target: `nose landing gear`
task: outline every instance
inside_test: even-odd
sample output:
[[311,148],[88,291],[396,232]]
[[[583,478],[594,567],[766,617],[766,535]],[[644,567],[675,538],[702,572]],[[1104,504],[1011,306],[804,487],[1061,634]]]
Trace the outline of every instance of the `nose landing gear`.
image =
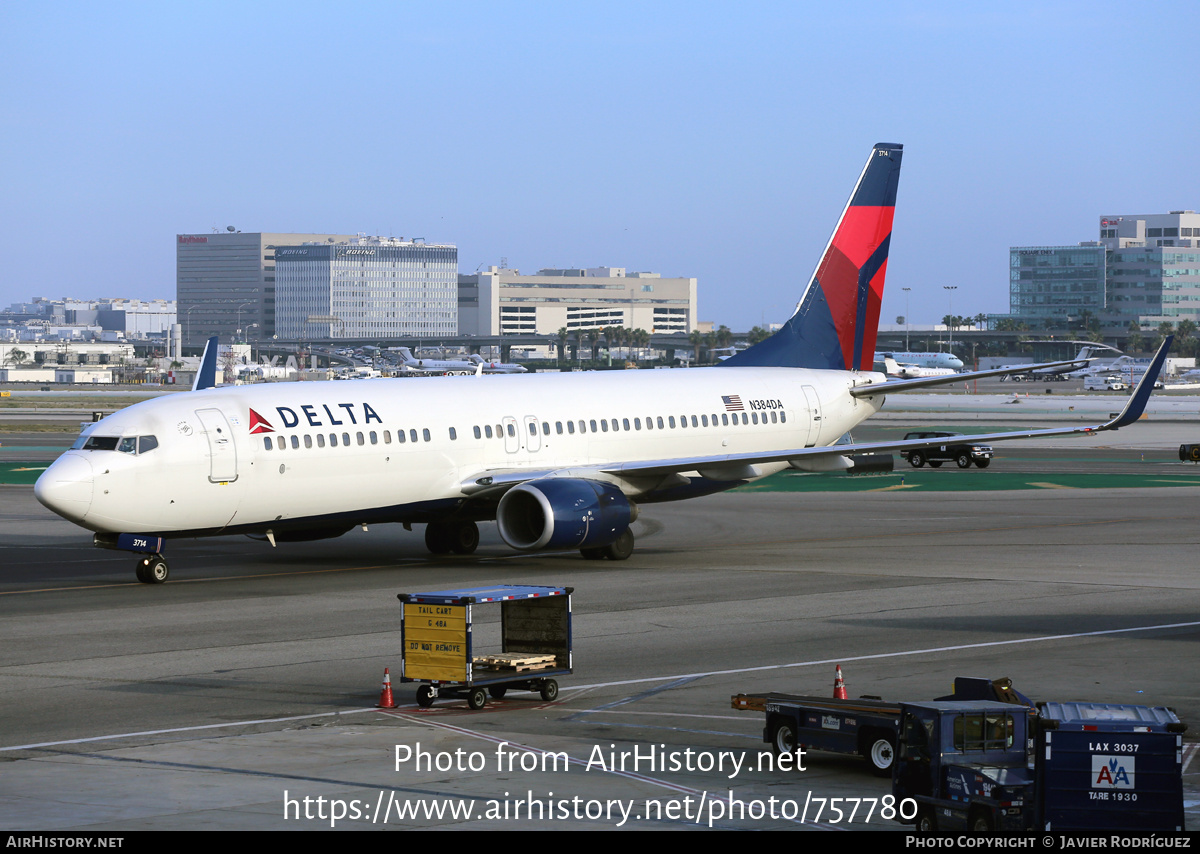
[[145,556],[138,561],[136,568],[136,575],[139,582],[150,584],[161,584],[169,578],[169,567],[164,557],[158,553]]

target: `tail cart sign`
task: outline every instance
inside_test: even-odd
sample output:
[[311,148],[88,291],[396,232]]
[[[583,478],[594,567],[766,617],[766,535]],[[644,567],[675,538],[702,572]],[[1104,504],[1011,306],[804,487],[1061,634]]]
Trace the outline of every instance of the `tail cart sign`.
[[469,605],[406,603],[403,607],[402,619],[404,627],[404,674],[418,674],[411,677],[439,681],[468,682],[472,676],[468,654],[469,644],[468,631]]

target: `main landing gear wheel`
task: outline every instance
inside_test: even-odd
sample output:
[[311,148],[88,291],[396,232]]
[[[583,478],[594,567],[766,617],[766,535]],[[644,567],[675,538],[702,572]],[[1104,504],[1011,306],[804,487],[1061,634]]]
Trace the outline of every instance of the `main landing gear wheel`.
[[169,567],[165,559],[160,554],[154,554],[141,559],[138,563],[136,569],[136,577],[139,582],[150,584],[161,584],[169,578]]
[[453,553],[464,555],[472,554],[477,548],[479,541],[479,529],[474,521],[451,521],[449,522],[432,522],[427,524],[425,534],[425,543],[430,552],[436,555],[443,555]]
[[631,530],[626,529],[614,542],[606,546],[584,548],[579,550],[585,560],[600,560],[605,559],[617,561],[627,560],[633,552],[635,540]]
[[630,530],[626,529],[617,540],[607,546],[603,547],[603,556],[609,560],[618,561],[622,561],[628,559],[632,554],[634,547],[634,536]]
[[478,526],[472,521],[463,521],[451,524],[451,533],[450,537],[451,549],[455,554],[466,555],[474,553],[479,543],[480,538]]
[[923,453],[919,451],[910,452],[909,461],[912,467],[919,468],[923,466],[925,462],[925,457]]

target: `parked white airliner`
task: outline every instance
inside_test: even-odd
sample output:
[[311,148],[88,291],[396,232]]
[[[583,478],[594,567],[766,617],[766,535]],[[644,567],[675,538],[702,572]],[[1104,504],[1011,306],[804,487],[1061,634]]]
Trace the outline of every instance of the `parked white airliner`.
[[[848,453],[936,446],[942,439],[829,446],[883,405],[885,392],[1005,373],[1000,371],[895,381],[871,370],[902,151],[900,145],[876,144],[792,318],[775,335],[712,368],[498,376],[476,383],[434,378],[424,382],[300,383],[214,388],[216,341],[211,341],[194,391],[142,402],[99,421],[50,467],[34,486],[37,498],[56,513],[95,532],[96,545],[143,553],[136,573],[143,582],[163,582],[169,574],[162,543],[169,538],[245,533],[275,542],[333,537],[367,523],[425,524],[425,541],[433,553],[472,553],[478,542],[477,522],[496,520],[502,539],[519,551],[579,549],[586,558],[626,559],[633,549],[632,525],[639,504],[680,499],[721,491],[787,468],[814,470],[846,468]],[[1143,380],[1121,414],[1102,425],[974,436],[979,442],[1114,429],[1136,421],[1151,390]],[[1152,383],[1165,357],[1166,343],[1145,378]]]

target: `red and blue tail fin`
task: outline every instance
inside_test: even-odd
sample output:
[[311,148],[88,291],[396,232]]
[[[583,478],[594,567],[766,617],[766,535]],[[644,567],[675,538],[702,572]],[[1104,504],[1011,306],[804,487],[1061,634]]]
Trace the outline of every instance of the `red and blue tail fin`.
[[793,315],[783,328],[766,340],[720,363],[725,366],[770,366],[846,370],[872,370],[902,153],[902,145],[879,143],[874,148],[812,278]]

